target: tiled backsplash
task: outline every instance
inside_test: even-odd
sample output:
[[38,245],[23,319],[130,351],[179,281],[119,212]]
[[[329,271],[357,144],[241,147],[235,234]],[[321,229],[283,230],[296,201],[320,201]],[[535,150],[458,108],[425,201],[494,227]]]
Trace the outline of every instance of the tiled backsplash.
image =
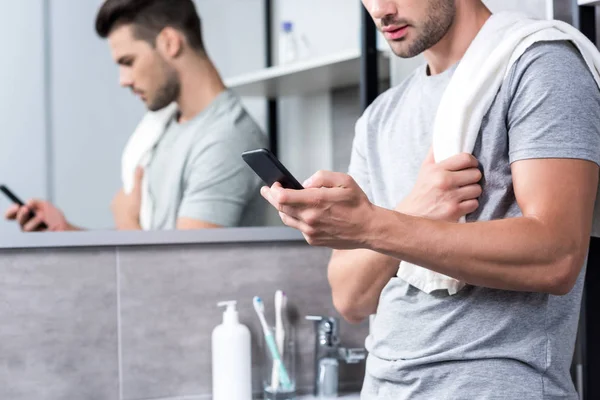
[[[298,343],[297,378],[299,387],[309,391],[312,382],[314,334],[312,323],[303,319],[305,315],[338,315],[333,308],[326,273],[330,250],[310,247],[302,243],[259,243],[253,244],[232,244],[74,249],[14,250],[0,252],[0,394],[0,399],[23,400],[61,400],[70,399],[129,400],[179,398],[211,398],[211,332],[222,319],[222,310],[215,305],[220,300],[237,300],[241,321],[249,327],[253,336],[253,353],[258,355],[259,325],[250,303],[255,294],[264,298],[268,314],[273,316],[273,295],[276,289],[285,290],[296,317],[296,335]],[[340,330],[343,344],[350,347],[362,347],[368,331],[367,324],[355,326],[342,322]],[[351,366],[340,365],[340,383],[360,388],[365,364]],[[254,361],[253,389],[260,391],[258,363]]]

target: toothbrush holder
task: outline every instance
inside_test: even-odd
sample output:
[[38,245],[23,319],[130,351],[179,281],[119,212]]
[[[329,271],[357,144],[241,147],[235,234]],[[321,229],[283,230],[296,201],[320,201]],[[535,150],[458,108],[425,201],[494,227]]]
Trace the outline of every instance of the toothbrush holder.
[[[264,337],[262,335],[260,344],[261,350],[261,381],[264,400],[296,400],[296,352],[295,331],[289,327],[286,327],[285,336],[283,343],[283,354],[281,354],[281,360],[287,372],[290,382],[290,386],[286,389],[281,382],[278,364],[273,359]],[[275,333],[275,327],[271,327],[272,332]]]

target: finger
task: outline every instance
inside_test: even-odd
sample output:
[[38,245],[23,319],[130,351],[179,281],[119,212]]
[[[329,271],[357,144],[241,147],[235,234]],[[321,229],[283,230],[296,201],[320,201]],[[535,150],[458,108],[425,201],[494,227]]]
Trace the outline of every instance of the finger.
[[457,189],[455,193],[456,193],[456,198],[460,201],[464,201],[478,198],[482,195],[482,190],[481,186],[477,184],[472,185],[464,186]]
[[281,190],[286,190],[276,187],[270,190],[267,186],[261,189],[261,194],[278,212],[286,214],[295,218],[299,218],[300,210],[293,206],[282,204],[277,200],[273,193]]
[[459,202],[459,207],[460,217],[465,216],[474,212],[479,208],[479,201],[475,199],[471,199],[471,200],[464,201],[460,203]]
[[13,220],[16,219],[20,206],[16,204],[12,204],[6,211],[5,214],[5,218],[9,220]]
[[263,198],[269,202],[275,209],[279,209],[279,204],[274,198],[272,189],[266,186],[265,186],[261,188],[260,192]]
[[481,180],[482,174],[480,170],[476,168],[469,168],[461,171],[451,172],[451,181],[454,187],[461,187],[476,184]]
[[440,167],[446,170],[451,171],[459,171],[470,168],[474,168],[478,167],[479,163],[477,159],[472,155],[468,153],[462,153],[451,157],[439,163]]
[[43,222],[43,220],[40,215],[37,215],[31,219],[25,224],[23,226],[23,230],[27,232],[31,232],[37,230]]
[[23,206],[19,208],[16,219],[21,226],[24,226],[26,222],[30,219],[31,219],[31,211],[28,206]]
[[[276,188],[271,190],[272,197],[279,207],[284,206],[290,206],[298,210],[310,208],[318,208],[322,205],[340,202],[346,200],[349,196],[350,189],[338,187],[331,188],[325,187],[320,188],[313,188],[301,190],[283,189]],[[287,209],[277,208],[281,211],[288,213]]]
[[283,213],[280,212],[279,215],[283,223],[287,226],[298,230],[304,234],[312,233],[312,228],[305,223],[287,214]]
[[263,198],[268,201],[268,196],[270,196],[269,189],[270,191],[269,187],[265,186],[262,186],[260,189],[260,193]]
[[330,188],[339,187],[350,187],[354,182],[352,178],[348,175],[343,173],[327,171],[320,170],[304,182],[303,185],[306,188],[319,188],[326,187]]
[[31,199],[26,202],[26,206],[31,210],[36,210],[40,208],[43,202],[42,200],[38,199]]

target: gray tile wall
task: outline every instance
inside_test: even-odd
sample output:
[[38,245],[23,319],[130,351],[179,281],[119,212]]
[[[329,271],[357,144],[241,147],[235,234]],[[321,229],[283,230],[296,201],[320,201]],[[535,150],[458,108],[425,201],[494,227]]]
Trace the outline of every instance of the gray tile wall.
[[89,399],[118,399],[117,290],[114,250],[41,251],[5,251],[0,254],[0,399],[20,400]]
[[[242,245],[228,244],[66,250],[0,251],[0,395],[0,399],[23,400],[105,399],[109,400],[182,399],[210,398],[211,388],[210,337],[212,330],[221,321],[222,311],[215,306],[220,300],[237,300],[241,320],[250,328],[253,338],[253,388],[260,391],[259,377],[258,346],[260,328],[251,305],[252,296],[259,295],[265,300],[268,315],[273,315],[273,294],[276,289],[283,289],[289,297],[298,340],[297,377],[299,387],[309,390],[312,381],[313,325],[303,317],[310,314],[339,316],[333,308],[325,272],[330,251],[301,244],[265,244]],[[343,344],[350,347],[363,347],[368,325],[352,326],[342,322],[341,333]],[[364,371],[364,364],[340,367],[341,384],[359,389]]]

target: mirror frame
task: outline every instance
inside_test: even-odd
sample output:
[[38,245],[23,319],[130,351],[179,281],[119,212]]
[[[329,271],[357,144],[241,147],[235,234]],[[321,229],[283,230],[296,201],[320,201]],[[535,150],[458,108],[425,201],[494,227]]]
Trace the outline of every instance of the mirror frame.
[[192,230],[144,231],[125,231],[103,230],[72,232],[43,232],[21,233],[5,237],[0,243],[0,249],[69,248],[92,247],[137,246],[195,244],[228,243],[286,242],[305,242],[304,238],[300,232],[294,229],[285,227],[241,227],[239,228],[224,228]]

